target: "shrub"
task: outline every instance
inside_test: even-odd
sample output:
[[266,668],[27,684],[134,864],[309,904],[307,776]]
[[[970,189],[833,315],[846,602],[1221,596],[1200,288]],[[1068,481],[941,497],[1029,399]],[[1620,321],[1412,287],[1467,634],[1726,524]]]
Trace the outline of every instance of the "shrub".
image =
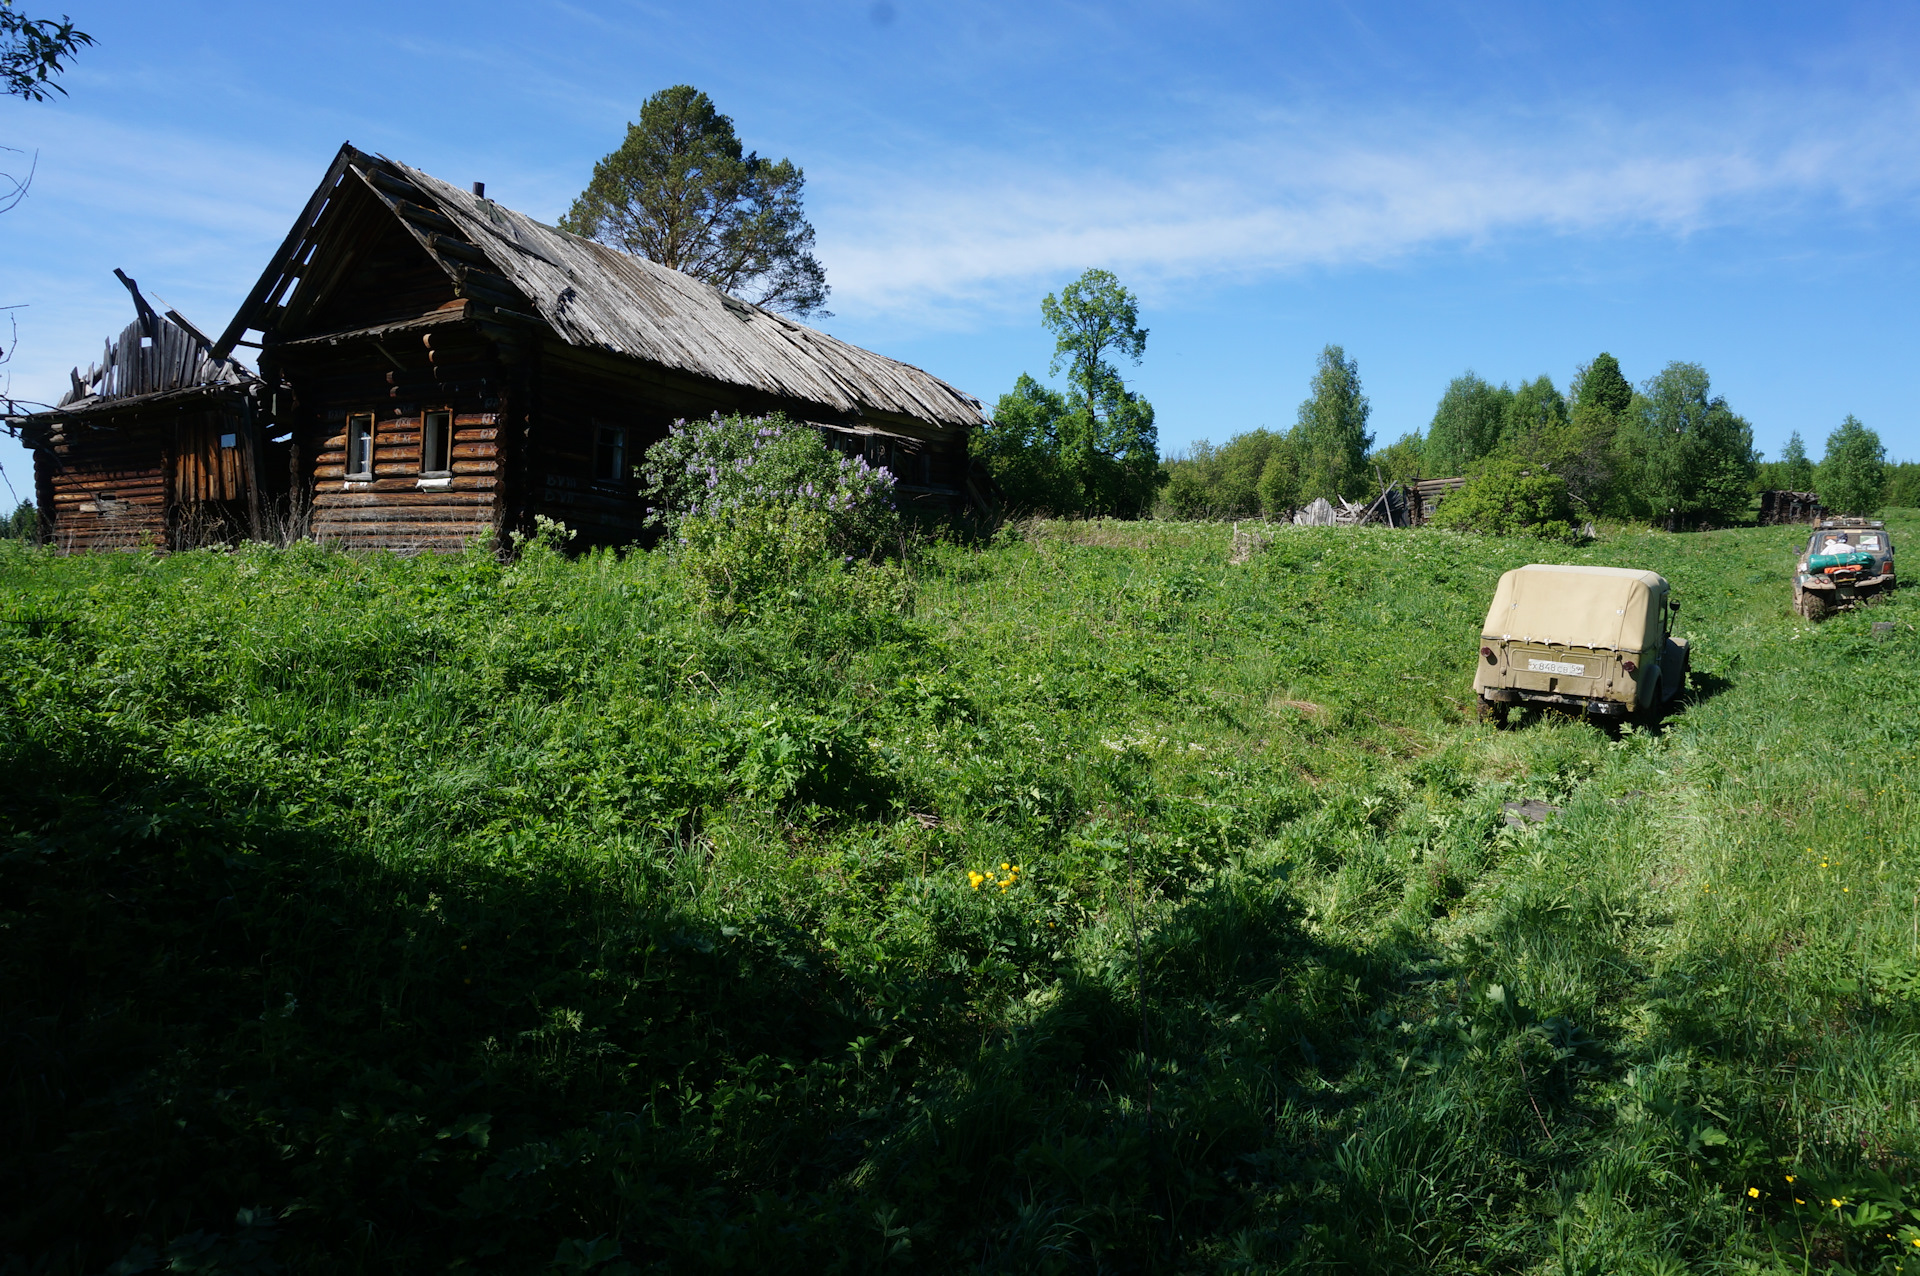
[[1485,461],[1462,489],[1445,499],[1430,521],[1436,526],[1495,535],[1527,534],[1550,539],[1574,540],[1573,513],[1565,479],[1555,474],[1530,472],[1507,458]]
[[898,551],[900,526],[894,499],[894,477],[887,469],[870,467],[862,456],[847,457],[830,449],[817,431],[776,414],[759,418],[716,414],[707,420],[675,421],[666,437],[649,448],[640,471],[650,499],[649,519],[684,543],[688,524],[700,520],[729,520],[755,510],[804,509],[820,512],[828,545],[843,557],[879,558]]
[[835,544],[834,516],[827,510],[791,504],[737,507],[722,514],[682,520],[679,553],[703,614],[725,623],[778,610],[820,615],[843,611],[859,618],[902,612],[909,602],[908,578],[898,565],[868,562],[839,552]]

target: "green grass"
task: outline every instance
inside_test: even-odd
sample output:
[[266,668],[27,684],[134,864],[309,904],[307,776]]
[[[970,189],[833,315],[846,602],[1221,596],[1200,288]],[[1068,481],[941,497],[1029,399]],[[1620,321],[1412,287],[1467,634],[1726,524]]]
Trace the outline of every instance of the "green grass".
[[[0,543],[0,1001],[8,1136],[0,1141],[0,1272],[756,1270],[1662,1272],[1920,1271],[1920,877],[1910,776],[1920,744],[1920,644],[1904,597],[1812,628],[1788,612],[1794,530],[1614,534],[1582,550],[1429,532],[1284,527],[1239,565],[1221,525],[1078,523],[1010,528],[991,547],[927,549],[909,617],[804,602],[719,628],[667,556],[396,559],[312,549],[64,559]],[[1471,720],[1474,637],[1500,571],[1542,559],[1651,567],[1674,581],[1699,685],[1658,735],[1552,720],[1501,732]],[[1500,804],[1529,797],[1563,808],[1544,826],[1508,828]]]

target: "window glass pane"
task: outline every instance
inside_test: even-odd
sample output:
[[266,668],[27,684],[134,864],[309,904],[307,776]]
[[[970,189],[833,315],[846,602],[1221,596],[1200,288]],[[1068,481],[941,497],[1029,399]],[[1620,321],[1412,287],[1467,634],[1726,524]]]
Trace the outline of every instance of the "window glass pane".
[[626,430],[620,427],[601,426],[596,428],[593,478],[599,481],[622,481],[626,476],[625,451]]
[[449,465],[451,422],[452,413],[443,411],[425,413],[423,419],[421,465],[421,470],[428,473],[447,472]]
[[373,418],[369,415],[355,415],[348,418],[346,473],[352,476],[370,476],[372,471]]

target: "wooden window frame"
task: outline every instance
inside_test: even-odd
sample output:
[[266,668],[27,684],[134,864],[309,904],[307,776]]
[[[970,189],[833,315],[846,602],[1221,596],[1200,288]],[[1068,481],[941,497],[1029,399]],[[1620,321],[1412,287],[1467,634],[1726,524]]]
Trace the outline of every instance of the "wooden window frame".
[[[418,474],[423,478],[450,478],[452,474],[452,460],[451,453],[454,445],[455,413],[451,407],[422,409],[420,417],[420,445]],[[430,467],[428,450],[430,437],[429,420],[435,416],[445,416],[444,455],[438,458],[442,464],[438,467]]]
[[[374,477],[375,451],[375,440],[378,420],[373,412],[362,413],[350,413],[346,415],[344,432],[346,447],[345,481],[372,481]],[[356,425],[363,427],[365,469],[355,469],[356,455]]]

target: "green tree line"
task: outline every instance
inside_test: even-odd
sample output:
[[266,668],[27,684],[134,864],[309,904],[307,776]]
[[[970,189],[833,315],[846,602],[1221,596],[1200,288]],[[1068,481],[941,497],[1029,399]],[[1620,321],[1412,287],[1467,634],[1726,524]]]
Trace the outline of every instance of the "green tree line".
[[1888,465],[1879,436],[1849,415],[1827,440],[1825,456],[1816,464],[1795,432],[1776,461],[1762,462],[1749,422],[1714,391],[1707,370],[1695,363],[1673,362],[1635,388],[1609,352],[1578,368],[1564,394],[1547,374],[1516,385],[1493,384],[1470,370],[1449,382],[1426,429],[1373,451],[1357,366],[1339,346],[1328,346],[1292,429],[1247,431],[1219,445],[1203,440],[1164,464],[1166,480],[1158,511],[1174,518],[1285,518],[1316,497],[1362,499],[1383,484],[1433,477],[1469,476],[1469,491],[1451,513],[1486,531],[1512,531],[1522,526],[1570,527],[1596,516],[1676,528],[1730,523],[1745,517],[1758,490],[1818,490],[1832,512],[1868,513],[1886,504],[1920,504],[1920,464]]

